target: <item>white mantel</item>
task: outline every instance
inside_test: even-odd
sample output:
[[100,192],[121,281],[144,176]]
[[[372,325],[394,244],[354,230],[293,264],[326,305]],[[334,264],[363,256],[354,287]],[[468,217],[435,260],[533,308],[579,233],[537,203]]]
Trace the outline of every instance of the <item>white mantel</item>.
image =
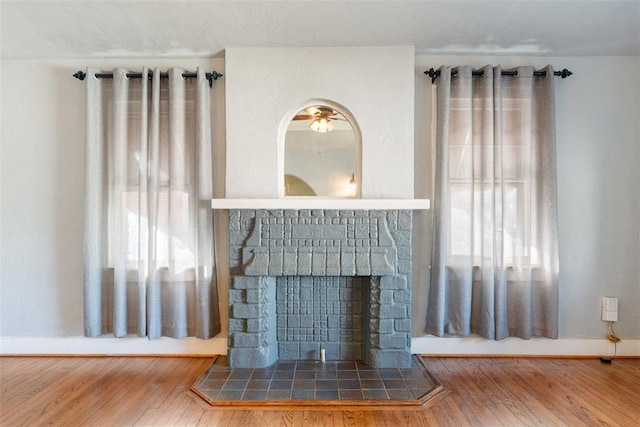
[[430,199],[365,199],[343,198],[339,199],[333,198],[317,198],[293,197],[291,198],[270,199],[250,198],[228,198],[212,199],[211,204],[212,208],[221,210],[230,209],[322,209],[345,210],[426,210],[430,208]]

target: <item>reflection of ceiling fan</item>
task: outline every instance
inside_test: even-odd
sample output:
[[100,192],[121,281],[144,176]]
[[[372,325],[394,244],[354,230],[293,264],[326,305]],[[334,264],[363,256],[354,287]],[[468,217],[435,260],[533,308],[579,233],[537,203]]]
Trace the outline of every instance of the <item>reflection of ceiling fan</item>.
[[312,106],[300,111],[292,120],[312,120],[308,127],[319,133],[325,133],[333,130],[335,126],[332,120],[346,120],[338,115],[340,114],[330,107],[322,106]]

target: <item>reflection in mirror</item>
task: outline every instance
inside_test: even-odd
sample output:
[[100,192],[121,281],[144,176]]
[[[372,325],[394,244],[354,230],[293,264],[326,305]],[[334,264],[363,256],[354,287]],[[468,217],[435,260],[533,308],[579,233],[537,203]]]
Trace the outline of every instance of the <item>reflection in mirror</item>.
[[298,176],[293,175],[289,174],[285,174],[285,183],[286,195],[293,196],[317,196],[317,195],[311,186]]
[[289,123],[285,138],[284,178],[286,196],[354,197],[357,193],[356,173],[357,163],[357,144],[354,129],[344,115],[334,108],[322,105],[314,105],[298,112]]

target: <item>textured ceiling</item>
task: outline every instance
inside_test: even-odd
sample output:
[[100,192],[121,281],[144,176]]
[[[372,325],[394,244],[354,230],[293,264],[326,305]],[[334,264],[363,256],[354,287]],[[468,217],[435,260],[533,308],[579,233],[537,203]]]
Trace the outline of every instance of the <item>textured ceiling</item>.
[[358,1],[299,0],[295,1],[195,1],[191,0],[157,1],[11,1],[1,0],[1,57],[9,58],[156,57],[206,57],[218,55],[227,47],[318,46],[370,46],[415,45],[417,53],[561,56],[609,55],[640,55],[640,0],[506,0]]

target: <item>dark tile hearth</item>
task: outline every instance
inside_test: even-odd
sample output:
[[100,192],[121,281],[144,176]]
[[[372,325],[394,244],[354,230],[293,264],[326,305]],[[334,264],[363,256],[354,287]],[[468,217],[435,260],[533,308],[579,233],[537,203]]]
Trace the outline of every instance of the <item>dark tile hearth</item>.
[[411,368],[372,368],[358,361],[329,361],[325,363],[306,360],[280,360],[270,367],[264,368],[230,368],[226,356],[218,356],[210,368],[191,389],[213,406],[254,405],[276,405],[280,404],[293,405],[367,405],[375,406],[386,405],[422,405],[442,390],[438,381],[430,375],[420,357],[413,355]]

